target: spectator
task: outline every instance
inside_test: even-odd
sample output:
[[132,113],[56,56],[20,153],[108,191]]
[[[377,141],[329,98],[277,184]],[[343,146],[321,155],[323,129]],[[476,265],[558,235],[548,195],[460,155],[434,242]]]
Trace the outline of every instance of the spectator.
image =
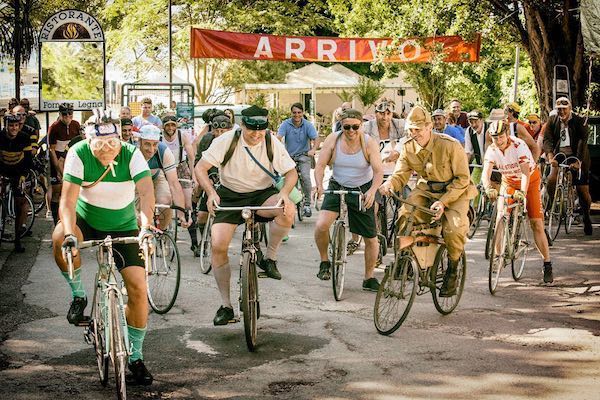
[[144,98],[141,105],[142,113],[132,119],[134,126],[140,129],[143,125],[151,124],[156,126],[162,129],[162,123],[160,118],[152,114],[153,108],[152,100],[149,98]]
[[465,141],[464,135],[459,128],[447,125],[446,120],[446,113],[441,109],[437,109],[432,113],[433,121],[433,132],[438,133],[445,134],[459,141],[463,146]]
[[465,129],[469,126],[467,114],[461,110],[462,104],[461,106],[461,102],[457,99],[453,99],[450,104],[450,108],[451,112],[455,118],[456,120],[456,124],[460,126],[464,129]]

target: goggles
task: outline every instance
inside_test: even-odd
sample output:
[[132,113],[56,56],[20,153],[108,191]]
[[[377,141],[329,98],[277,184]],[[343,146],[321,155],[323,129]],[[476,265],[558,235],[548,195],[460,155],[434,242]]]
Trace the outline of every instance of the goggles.
[[16,115],[12,114],[6,114],[4,118],[6,124],[16,123],[20,123],[21,122],[21,118]]
[[118,148],[120,144],[120,139],[117,137],[101,138],[97,137],[90,140],[90,146],[93,151],[98,151],[104,149],[107,145],[110,150],[114,150]]
[[386,110],[392,113],[395,111],[395,104],[390,102],[381,102],[383,103],[379,103],[375,108],[376,113],[377,112],[384,113]]
[[246,127],[251,130],[264,130],[268,128],[268,117],[256,116],[251,117],[245,116],[241,118],[243,122]]
[[232,126],[230,122],[226,121],[212,121],[211,124],[212,128],[215,129],[228,129],[232,128]]
[[566,106],[570,105],[570,102],[567,100],[559,100],[555,103],[558,105],[562,105]]
[[177,118],[174,116],[167,116],[162,119],[163,125],[169,123],[177,123]]
[[361,126],[358,124],[352,124],[354,125],[347,124],[342,126],[343,130],[348,131],[352,130],[357,131],[359,130]]

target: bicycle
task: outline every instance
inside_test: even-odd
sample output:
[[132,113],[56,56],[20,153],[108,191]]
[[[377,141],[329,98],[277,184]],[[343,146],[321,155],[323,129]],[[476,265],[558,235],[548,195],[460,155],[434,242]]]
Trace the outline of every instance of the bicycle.
[[335,300],[341,301],[344,287],[345,273],[348,252],[345,239],[346,235],[346,227],[349,226],[347,205],[346,200],[346,195],[357,195],[359,203],[359,210],[362,210],[362,197],[363,193],[359,191],[347,190],[338,190],[328,189],[323,191],[324,194],[340,195],[340,211],[338,216],[333,225],[333,232],[330,236],[330,247],[329,252],[331,268],[332,287]]
[[447,250],[441,234],[442,229],[440,221],[434,221],[430,223],[414,224],[414,215],[416,210],[433,217],[437,214],[428,208],[414,204],[391,193],[398,202],[413,207],[413,211],[399,222],[399,233],[395,239],[394,245],[395,255],[394,262],[385,268],[385,273],[376,296],[373,317],[376,330],[383,335],[390,335],[400,327],[407,317],[416,296],[431,292],[436,310],[443,315],[450,314],[458,305],[463,292],[466,275],[466,258],[464,252],[461,256],[457,273],[457,293],[451,297],[440,297],[439,294],[448,265]]
[[[296,187],[299,192],[303,194],[303,178],[301,172],[299,168],[298,159],[303,156],[307,156],[307,153],[302,153],[291,158],[296,163],[295,167],[298,177],[296,183]],[[297,211],[296,209],[296,214],[300,222],[302,222],[304,217],[303,212],[304,201],[301,201],[296,204]]]
[[[181,269],[180,258],[177,245],[175,240],[168,231],[163,231],[156,229],[153,233],[152,241],[151,245],[154,250],[146,267],[148,297],[151,308],[158,314],[166,314],[173,306],[177,297],[180,284]],[[186,211],[180,207],[173,205],[156,204],[154,210],[154,223],[156,227],[159,222],[160,213],[165,210]]]
[[[109,362],[113,364],[116,383],[117,399],[126,399],[126,386],[125,371],[131,350],[121,287],[116,278],[113,244],[123,244],[138,243],[138,237],[127,237],[113,238],[109,235],[105,239],[84,241],[78,245],[80,250],[98,246],[97,254],[98,270],[96,274],[92,308],[90,316],[85,317],[77,326],[87,327],[84,337],[86,343],[94,345],[100,381],[103,386],[107,386]],[[72,250],[66,248],[66,253],[69,277],[73,277],[74,268]],[[149,259],[146,245],[143,249],[145,262]]]
[[505,194],[500,196],[495,232],[491,243],[490,250],[488,281],[488,287],[491,294],[495,294],[501,272],[505,265],[510,261],[511,265],[512,278],[517,281],[521,278],[526,262],[529,250],[530,242],[526,221],[526,206],[524,201],[515,201],[510,203],[509,199],[514,199],[513,195]]
[[[14,189],[10,178],[3,176],[0,179],[0,244],[3,242],[13,243],[16,238],[15,228],[16,218],[16,209]],[[35,219],[34,205],[30,197],[22,190],[27,210],[27,217],[24,222],[19,237],[22,238],[28,234],[31,230]],[[22,185],[22,189],[25,189],[25,185]]]
[[[209,215],[203,229],[200,233],[200,244],[199,242],[201,256],[200,259],[200,271],[204,274],[208,274],[211,270],[211,230],[215,216]],[[215,190],[219,189],[220,183],[218,172],[209,174],[209,178],[213,183]],[[206,192],[203,192],[197,204],[197,212],[200,212],[200,205],[206,196]]]
[[45,207],[46,203],[46,198],[47,188],[44,181],[40,177],[40,173],[34,169],[30,170],[25,183],[25,188],[27,189],[27,193],[30,197],[34,206],[33,211],[37,214]]
[[[570,159],[574,162],[580,162],[579,158],[572,156],[566,157],[564,153],[556,153],[555,158],[561,155],[565,158],[563,162],[558,165],[558,171],[554,196],[549,213],[548,224],[548,228],[551,239],[554,241],[559,233],[561,225],[564,221],[565,227],[565,233],[569,235],[575,216],[575,204],[577,197],[575,186],[573,184],[573,178],[571,172],[571,166],[567,163]],[[578,179],[582,176],[580,167],[578,170]]]
[[260,316],[260,307],[258,291],[258,277],[266,277],[265,273],[257,273],[256,268],[258,263],[257,232],[254,228],[255,222],[255,212],[263,210],[268,211],[282,209],[282,206],[258,206],[236,207],[223,207],[216,205],[215,211],[240,211],[243,219],[245,220],[245,227],[242,238],[242,248],[240,258],[240,262],[239,287],[240,291],[239,298],[239,314],[243,314],[245,337],[248,350],[252,352],[255,350],[257,342],[257,320]]

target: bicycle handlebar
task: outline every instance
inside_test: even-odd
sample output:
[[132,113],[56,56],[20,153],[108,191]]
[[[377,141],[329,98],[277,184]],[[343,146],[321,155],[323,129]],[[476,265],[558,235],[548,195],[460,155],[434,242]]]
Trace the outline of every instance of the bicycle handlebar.
[[116,244],[127,244],[138,243],[138,237],[132,237],[134,236],[127,237],[123,237],[113,238],[108,235],[105,239],[95,240],[89,240],[81,242],[78,247],[79,249],[83,249],[110,243],[111,245]]
[[415,204],[404,199],[400,197],[393,192],[389,192],[392,197],[396,200],[400,202],[408,205],[414,207],[414,208],[431,216],[436,216],[437,214],[438,213],[428,208]]
[[215,205],[215,210],[218,211],[240,211],[247,210],[252,211],[269,210],[273,210],[282,209],[285,207],[281,206],[256,206],[234,207],[222,207],[218,205]]

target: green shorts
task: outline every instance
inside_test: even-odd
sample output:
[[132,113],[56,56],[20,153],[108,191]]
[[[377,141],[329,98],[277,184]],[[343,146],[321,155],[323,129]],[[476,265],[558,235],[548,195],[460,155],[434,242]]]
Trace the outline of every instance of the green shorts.
[[[377,236],[374,208],[373,206],[365,211],[359,211],[358,198],[356,195],[347,195],[346,200],[348,215],[349,226],[350,232],[357,234],[366,238],[373,238]],[[321,209],[340,213],[340,195],[329,194],[325,194]],[[371,181],[357,188],[350,188],[344,187],[332,179],[329,182],[328,190],[357,190],[366,193],[372,185]]]

